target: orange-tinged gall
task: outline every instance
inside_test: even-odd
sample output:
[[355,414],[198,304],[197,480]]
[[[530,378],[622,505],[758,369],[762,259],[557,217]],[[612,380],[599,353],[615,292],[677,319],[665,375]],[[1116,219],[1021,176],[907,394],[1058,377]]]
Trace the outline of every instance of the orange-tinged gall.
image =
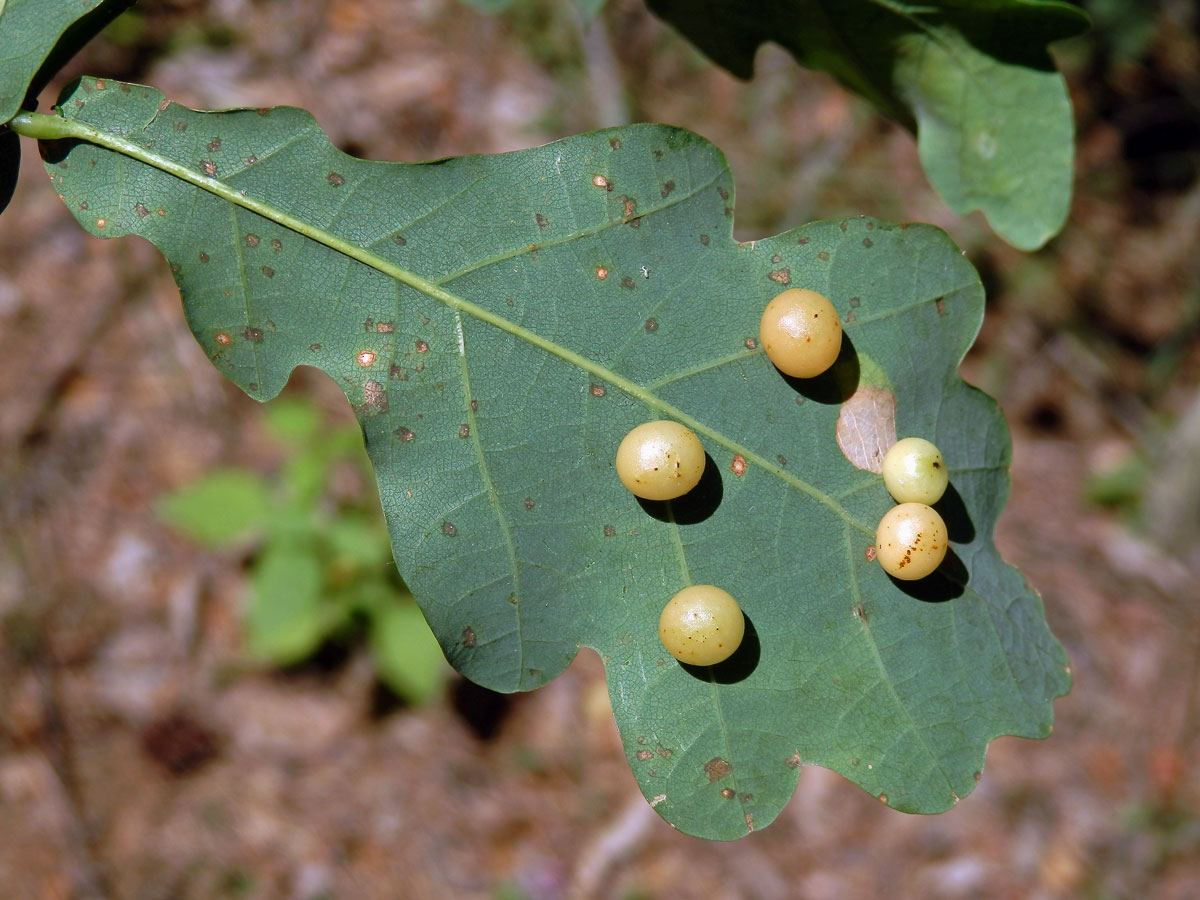
[[735,598],[721,588],[711,585],[693,585],[678,592],[666,605],[661,613],[658,632],[660,640],[669,653],[681,662],[693,665],[714,665],[726,659],[736,651],[743,639],[745,628],[744,616]]
[[767,305],[761,318],[759,336],[761,344],[771,362],[784,374],[799,378],[810,378],[820,375],[832,366],[839,354],[842,340],[842,325],[834,307],[825,296],[809,289],[791,288],[775,296]]
[[936,510],[924,504],[913,502],[906,502],[893,507],[881,519],[876,532],[876,558],[888,574],[900,580],[918,580],[930,574],[943,562],[948,548],[948,537],[945,523]]
[[929,441],[918,437],[907,437],[896,442],[887,452],[882,463],[883,475],[886,488],[897,502],[913,502],[932,504],[941,499],[948,485],[949,471],[940,450]]
[[617,475],[626,488],[638,497],[649,500],[671,500],[686,494],[698,484],[703,474],[706,460],[703,446],[695,433],[681,424],[668,420],[659,420],[644,423],[631,430],[618,447],[616,458]]

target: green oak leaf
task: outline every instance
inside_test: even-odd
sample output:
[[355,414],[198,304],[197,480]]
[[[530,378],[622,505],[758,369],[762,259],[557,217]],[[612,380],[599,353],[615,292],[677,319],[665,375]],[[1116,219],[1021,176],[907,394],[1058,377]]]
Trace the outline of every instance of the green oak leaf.
[[7,122],[23,105],[27,96],[36,96],[64,62],[122,11],[130,6],[133,0],[0,0],[0,123]]
[[[605,662],[615,717],[636,779],[656,811],[682,831],[728,840],[770,823],[790,797],[804,764],[833,768],[898,810],[943,811],[974,788],[989,740],[999,735],[1046,736],[1054,699],[1070,686],[1065,654],[1046,626],[1040,597],[998,555],[991,536],[1008,491],[1009,436],[996,404],[960,379],[955,368],[980,328],[984,295],[976,272],[943,232],[928,226],[889,225],[864,218],[814,223],[766,240],[738,244],[732,238],[733,182],[721,151],[691,132],[659,125],[628,125],[514,153],[409,164],[362,161],[339,152],[305,111],[286,108],[205,113],[170,104],[150,88],[84,80],[62,98],[62,117],[24,116],[17,128],[38,138],[56,188],[84,227],[97,236],[142,235],[162,250],[180,287],[189,325],[216,367],[257,399],[274,397],[297,365],[319,366],[339,384],[357,413],[378,480],[396,561],[452,665],[482,685],[504,691],[534,688],[560,673],[582,647],[594,648]],[[951,490],[942,502],[955,553],[937,575],[908,585],[890,580],[869,557],[876,521],[893,504],[872,465],[890,428],[935,440],[951,468]],[[829,296],[845,320],[844,352],[828,375],[802,383],[781,377],[755,343],[760,310],[783,285],[806,285]],[[669,504],[638,503],[620,484],[612,463],[617,443],[634,424],[660,417],[674,418],[697,431],[710,457],[705,478],[691,495]],[[673,593],[691,583],[716,583],[739,598],[749,620],[747,640],[731,660],[710,669],[686,669],[665,653],[655,633],[659,611]]]
[[777,0],[749,5],[735,0],[647,0],[651,10],[675,26],[713,60],[741,78],[752,77],[754,54],[761,43],[772,40],[790,51],[802,65],[827,72],[917,133],[919,155],[929,180],[947,204],[960,215],[980,209],[998,235],[1019,249],[1035,250],[1061,230],[1069,210],[1072,183],[1074,127],[1066,86],[1046,49],[1046,44],[1081,33],[1087,26],[1088,16],[1075,6],[1052,0],[931,0],[915,3],[892,0]]

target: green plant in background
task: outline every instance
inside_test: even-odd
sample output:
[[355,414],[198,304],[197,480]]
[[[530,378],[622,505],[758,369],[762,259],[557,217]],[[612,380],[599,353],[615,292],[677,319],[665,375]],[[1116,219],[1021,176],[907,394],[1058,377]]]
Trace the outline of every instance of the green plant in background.
[[357,426],[327,430],[315,405],[303,399],[282,398],[264,409],[264,425],[287,451],[287,459],[277,474],[269,478],[245,468],[222,468],[161,498],[158,511],[165,522],[199,544],[214,549],[253,546],[244,632],[250,654],[272,665],[288,666],[308,659],[325,641],[346,636],[364,622],[374,663],[382,681],[401,698],[416,705],[435,697],[449,668],[410,591],[399,578],[392,561],[387,533],[377,506],[368,496],[337,501],[327,494],[337,466],[354,466],[368,485],[373,478]]
[[[1009,433],[997,405],[956,373],[983,320],[983,289],[976,271],[940,229],[857,218],[815,222],[760,241],[733,241],[733,177],[720,150],[690,131],[659,125],[625,125],[518,152],[417,164],[366,162],[337,151],[307,112],[286,108],[201,113],[176,105],[152,88],[89,77],[69,85],[49,115],[20,109],[40,59],[0,62],[0,96],[12,97],[0,169],[15,169],[14,133],[37,139],[56,192],[89,234],[145,236],[170,262],[192,332],[217,369],[258,400],[275,398],[297,365],[320,367],[342,388],[358,419],[390,531],[392,555],[451,664],[494,690],[530,690],[559,674],[583,646],[601,654],[629,764],[654,810],[683,831],[731,840],[770,823],[793,793],[802,765],[831,767],[895,809],[926,813],[946,810],[974,788],[993,737],[1049,735],[1053,703],[1071,684],[1066,656],[1046,625],[1040,597],[994,548],[993,530],[1008,493]],[[818,64],[919,130],[924,166],[957,209],[982,205],[1000,233],[1021,247],[1038,245],[1060,226],[1069,190],[1070,108],[1043,45],[1081,27],[1082,17],[1063,3],[855,3],[803,20],[822,4],[778,1],[754,14],[717,2],[686,23],[691,38],[726,66],[744,66],[763,35],[788,37],[797,57]],[[249,619],[251,646],[277,659],[301,658],[356,611],[368,617],[383,673],[419,612],[383,602],[385,548],[363,515],[316,516],[331,448],[293,408],[277,415],[277,432],[309,435],[274,485],[226,471],[198,492],[221,493],[262,536]],[[938,504],[953,549],[935,573],[912,583],[889,578],[875,560],[875,526],[892,504],[879,463],[897,433],[925,436],[943,452],[951,485]],[[816,378],[785,378],[756,340],[764,306],[787,285],[827,296],[845,326],[834,366]],[[637,422],[671,419],[696,433],[708,457],[699,486],[680,499],[641,502],[622,487],[613,464],[619,441]],[[665,653],[655,626],[666,599],[692,584],[715,584],[739,599],[746,633],[736,653],[718,666],[682,666]],[[6,47],[18,27],[52,48],[84,3],[25,18],[32,0],[8,0],[0,26]],[[674,22],[674,4],[651,4]],[[180,522],[178,496],[166,513]]]

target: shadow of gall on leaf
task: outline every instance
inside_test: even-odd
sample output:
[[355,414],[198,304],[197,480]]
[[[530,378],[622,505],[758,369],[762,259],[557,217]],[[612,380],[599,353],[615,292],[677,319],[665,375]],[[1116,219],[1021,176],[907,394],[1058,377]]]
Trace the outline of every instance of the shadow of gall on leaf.
[[969,580],[969,573],[959,556],[950,548],[940,566],[925,578],[909,581],[898,579],[889,574],[888,577],[897,588],[907,595],[923,602],[938,603],[945,602],[962,596]]
[[961,496],[951,482],[940,500],[933,504],[933,508],[940,514],[946,525],[948,537],[951,541],[963,544],[970,543],[975,539],[976,531],[965,504]]
[[719,506],[723,495],[723,482],[717,465],[706,451],[704,472],[698,485],[683,496],[671,501],[660,501],[635,498],[646,513],[659,521],[684,525],[696,524],[710,517]]
[[722,684],[729,684],[739,682],[750,676],[757,668],[761,653],[761,647],[757,632],[752,620],[749,616],[745,616],[745,629],[742,642],[736,651],[727,659],[713,666],[703,666],[680,663],[681,667],[691,675],[706,682],[710,681]]
[[811,378],[799,378],[779,373],[781,377],[798,393],[807,399],[829,405],[841,404],[850,398],[858,388],[861,372],[858,356],[851,339],[843,332],[839,353],[832,366],[821,374]]
[[11,200],[16,187],[21,155],[18,135],[14,132],[7,130],[0,130],[0,211],[3,211]]

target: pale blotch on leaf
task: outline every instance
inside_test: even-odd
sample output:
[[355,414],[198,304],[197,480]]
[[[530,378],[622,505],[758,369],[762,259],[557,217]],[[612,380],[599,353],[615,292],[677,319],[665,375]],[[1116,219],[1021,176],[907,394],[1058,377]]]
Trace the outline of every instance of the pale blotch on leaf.
[[364,368],[372,366],[375,363],[377,356],[375,352],[371,350],[362,350],[356,357],[358,364]]
[[845,457],[857,468],[881,475],[883,459],[889,447],[896,442],[896,399],[893,393],[883,388],[864,385],[842,404],[836,427],[836,441]]

